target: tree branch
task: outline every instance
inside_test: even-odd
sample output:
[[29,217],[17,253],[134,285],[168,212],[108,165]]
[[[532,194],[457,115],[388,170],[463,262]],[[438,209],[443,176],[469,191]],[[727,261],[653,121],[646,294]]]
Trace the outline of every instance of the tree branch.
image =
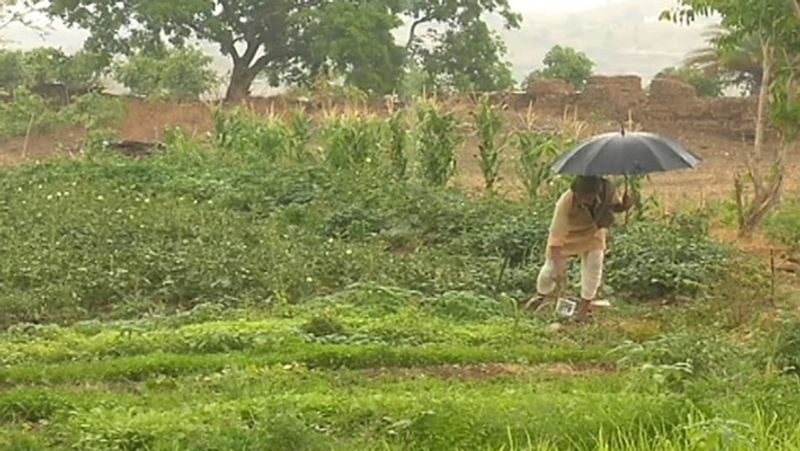
[[793,9],[795,15],[798,20],[800,20],[800,0],[789,0],[790,3]]
[[418,19],[413,22],[410,28],[409,35],[405,48],[406,53],[409,52],[415,40],[416,36],[416,31],[417,27],[433,19],[431,16],[424,16]]

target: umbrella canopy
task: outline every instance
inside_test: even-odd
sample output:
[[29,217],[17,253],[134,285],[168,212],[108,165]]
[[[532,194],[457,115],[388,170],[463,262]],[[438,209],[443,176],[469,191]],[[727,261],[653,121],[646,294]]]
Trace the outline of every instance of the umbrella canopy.
[[599,135],[582,142],[566,153],[551,167],[557,173],[591,176],[620,175],[632,175],[692,168],[698,165],[702,159],[677,142],[659,135],[641,132],[625,133],[624,131]]

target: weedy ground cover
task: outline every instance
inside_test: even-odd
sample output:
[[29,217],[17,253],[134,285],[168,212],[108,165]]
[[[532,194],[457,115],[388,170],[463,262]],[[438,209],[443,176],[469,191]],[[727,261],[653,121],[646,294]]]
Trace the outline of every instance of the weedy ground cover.
[[[191,139],[176,129],[167,131],[167,149],[146,159],[131,159],[111,153],[98,139],[82,160],[59,160],[3,169],[0,183],[0,407],[0,449],[161,450],[250,450],[617,449],[640,450],[795,449],[800,442],[797,365],[798,321],[789,315],[779,321],[767,306],[759,267],[708,234],[709,218],[689,211],[662,217],[647,214],[613,230],[605,292],[617,306],[591,326],[550,328],[550,318],[526,315],[518,306],[533,290],[558,182],[540,172],[560,136],[529,131],[510,142],[525,149],[528,198],[517,202],[496,195],[474,198],[447,186],[458,141],[456,118],[436,105],[426,105],[416,118],[398,115],[385,120],[353,114],[316,123],[303,116],[259,118],[240,112],[220,113],[211,139]],[[499,154],[492,111],[482,111],[486,177],[495,177]]]

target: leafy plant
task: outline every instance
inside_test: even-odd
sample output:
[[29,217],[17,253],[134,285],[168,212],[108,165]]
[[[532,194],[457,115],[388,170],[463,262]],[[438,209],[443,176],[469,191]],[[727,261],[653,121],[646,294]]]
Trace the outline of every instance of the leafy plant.
[[638,222],[615,232],[611,246],[608,267],[608,284],[620,293],[624,293],[639,299],[684,296],[697,296],[711,288],[710,282],[717,280],[726,266],[729,250],[726,246],[708,236],[706,219],[696,213],[697,217],[686,215],[675,215],[666,222]]
[[115,70],[117,79],[135,95],[160,99],[181,100],[195,100],[213,88],[216,83],[216,73],[210,68],[211,58],[198,49],[192,48],[178,48],[158,52],[154,54],[140,53],[132,56],[127,60],[117,65]]
[[400,110],[387,119],[388,139],[388,150],[391,172],[397,180],[405,180],[407,177],[408,163],[407,149],[409,133],[405,121],[405,114]]
[[337,117],[325,125],[323,133],[327,141],[327,161],[334,169],[360,170],[378,162],[378,151],[383,135],[383,124],[375,119],[358,115]]
[[418,112],[418,122],[417,147],[423,180],[430,185],[441,187],[445,186],[456,171],[456,149],[461,141],[457,131],[457,120],[453,112],[443,112],[435,102],[424,102]]
[[512,142],[519,152],[519,158],[518,173],[527,193],[529,200],[534,201],[546,194],[557,176],[552,172],[551,167],[553,163],[569,142],[557,132],[543,131],[518,131],[513,134]]
[[566,81],[570,83],[575,87],[579,89],[583,87],[591,76],[594,70],[595,64],[585,53],[570,47],[556,45],[548,51],[543,60],[544,68],[533,72],[527,77],[527,85],[537,79],[558,79]]
[[488,96],[484,96],[479,103],[478,110],[473,113],[474,120],[478,135],[479,141],[479,159],[480,165],[484,178],[486,191],[490,193],[494,191],[495,184],[498,181],[500,169],[502,162],[502,151],[505,143],[499,142],[499,138],[502,132],[503,121],[499,111],[499,107],[495,106]]

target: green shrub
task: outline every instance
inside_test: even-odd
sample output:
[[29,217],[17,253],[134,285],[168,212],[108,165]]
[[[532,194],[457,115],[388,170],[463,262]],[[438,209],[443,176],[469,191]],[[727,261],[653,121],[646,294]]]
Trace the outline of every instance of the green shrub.
[[607,267],[607,283],[617,292],[638,299],[647,299],[669,297],[692,297],[704,293],[716,283],[725,270],[730,252],[728,248],[708,235],[706,219],[698,212],[674,216],[666,221],[637,222],[625,228],[611,231],[609,261]]
[[25,135],[29,129],[35,132],[42,132],[51,130],[64,123],[64,118],[59,116],[56,109],[46,99],[31,93],[27,88],[21,87],[15,93],[14,101],[6,103],[0,103],[0,138]]
[[790,246],[796,247],[800,247],[800,198],[792,197],[784,201],[776,211],[775,211],[766,219],[764,227],[765,233],[770,237]]
[[117,66],[115,70],[117,79],[135,95],[162,99],[179,100],[195,100],[212,89],[216,83],[216,74],[210,67],[212,60],[199,49],[191,48],[176,48],[151,54],[141,53],[135,55]]
[[800,375],[800,322],[797,318],[791,317],[785,317],[781,321],[775,334],[774,351],[773,359],[780,370],[791,374]]

